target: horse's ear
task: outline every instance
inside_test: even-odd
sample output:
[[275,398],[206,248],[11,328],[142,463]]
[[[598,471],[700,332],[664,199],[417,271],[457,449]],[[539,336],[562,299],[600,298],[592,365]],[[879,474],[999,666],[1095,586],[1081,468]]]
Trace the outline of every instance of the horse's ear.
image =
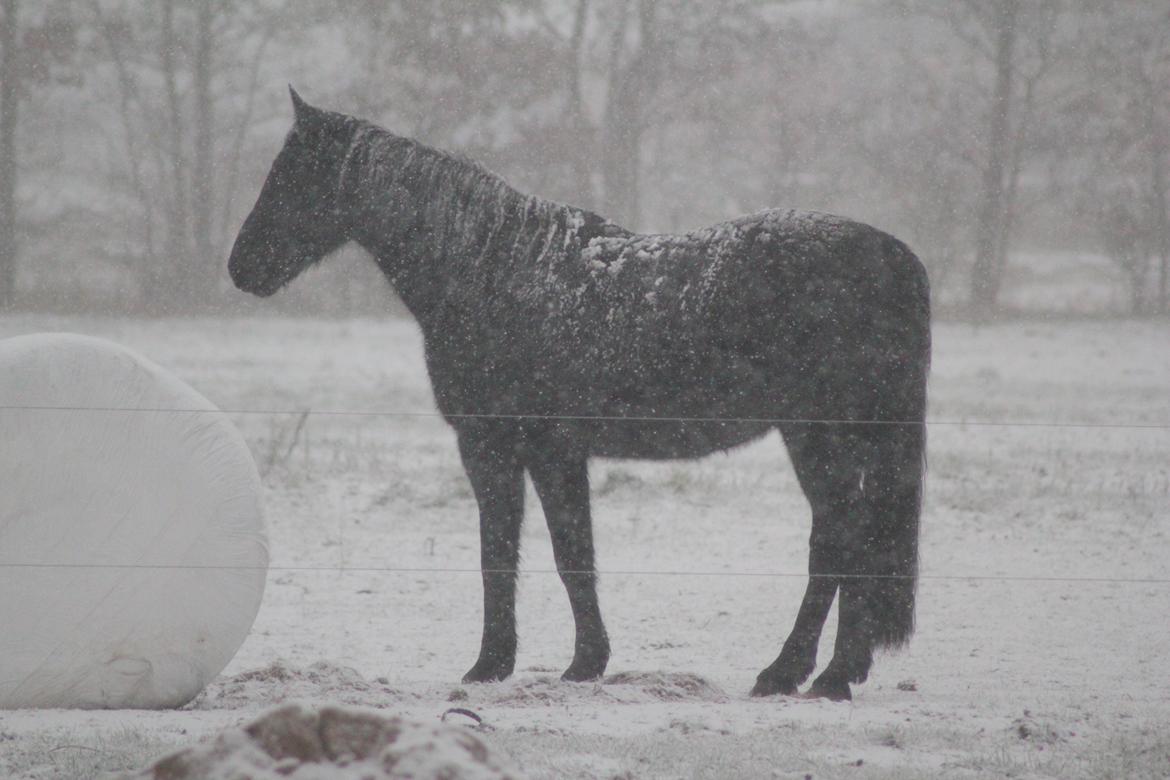
[[306,104],[290,83],[288,87],[291,100],[292,101],[295,113],[299,116],[306,105]]
[[314,127],[318,124],[317,120],[322,112],[310,105],[300,97],[293,87],[289,84],[289,90],[294,110],[295,123],[298,128],[307,129]]

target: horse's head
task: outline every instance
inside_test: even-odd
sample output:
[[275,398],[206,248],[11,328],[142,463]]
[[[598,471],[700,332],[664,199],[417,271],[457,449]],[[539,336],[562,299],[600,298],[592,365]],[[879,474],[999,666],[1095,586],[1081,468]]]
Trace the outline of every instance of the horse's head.
[[321,110],[308,105],[290,88],[295,114],[295,122],[271,168],[255,205],[245,221],[235,241],[228,264],[231,279],[239,289],[263,297],[270,296],[308,267],[348,241],[347,231],[338,200],[342,169],[354,130],[354,121],[343,115]]

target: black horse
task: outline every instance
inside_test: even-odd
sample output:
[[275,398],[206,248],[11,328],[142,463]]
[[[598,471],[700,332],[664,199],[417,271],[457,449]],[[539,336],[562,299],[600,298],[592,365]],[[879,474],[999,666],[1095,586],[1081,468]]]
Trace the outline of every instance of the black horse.
[[903,243],[871,227],[824,213],[769,210],[682,235],[635,234],[587,211],[521,194],[478,165],[348,116],[310,107],[293,92],[296,120],[232,249],[228,269],[238,289],[268,297],[309,266],[350,240],[369,250],[422,328],[427,366],[438,408],[457,434],[459,453],[479,505],[484,612],[481,650],[465,682],[500,680],[512,674],[516,655],[515,588],[526,469],[541,500],[576,625],[575,653],[563,679],[577,681],[601,677],[611,651],[597,600],[587,469],[588,457],[694,458],[739,445],[778,427],[812,509],[809,582],[792,631],[775,661],[759,675],[752,694],[794,694],[813,671],[822,624],[839,591],[839,626],[832,660],[811,686],[809,695],[850,699],[850,683],[866,680],[875,648],[905,644],[912,632],[924,446],[925,387],[930,351],[928,283],[921,263]]

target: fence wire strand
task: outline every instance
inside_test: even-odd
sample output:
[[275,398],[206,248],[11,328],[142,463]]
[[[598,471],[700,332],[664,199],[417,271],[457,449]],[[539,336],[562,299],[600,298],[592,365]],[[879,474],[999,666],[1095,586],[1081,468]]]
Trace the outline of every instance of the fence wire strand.
[[0,569],[48,569],[238,571],[305,572],[347,574],[351,573],[440,574],[469,574],[554,575],[569,576],[594,575],[599,577],[616,576],[672,576],[785,578],[804,579],[866,579],[897,580],[912,579],[940,581],[1063,583],[1102,583],[1148,585],[1170,585],[1170,578],[1156,577],[1116,577],[1096,576],[941,574],[921,573],[917,575],[883,575],[875,574],[782,572],[732,570],[727,571],[676,569],[650,570],[626,569],[572,570],[560,571],[556,569],[485,569],[466,567],[396,567],[392,566],[284,565],[186,564],[41,562],[0,562]]
[[[443,414],[437,411],[196,408],[28,405],[0,405],[0,411],[136,413],[215,413],[227,415],[297,415],[303,420],[310,416],[337,417],[376,417],[406,419],[479,419],[542,420],[559,422],[709,423],[775,425],[793,424],[820,425],[918,425],[920,421],[779,418],[570,415],[544,415],[485,413]],[[500,569],[483,571],[479,568],[367,566],[247,566],[229,565],[114,563],[0,562],[0,569],[167,569],[233,571],[242,570],[260,570],[294,572],[432,574],[479,574],[484,573],[521,575],[542,574],[553,575],[746,577],[813,579],[911,579],[910,575],[890,575],[790,572],[680,570],[636,570],[628,569],[560,572],[555,569]],[[996,575],[948,575],[919,573],[918,580],[985,582],[1092,583],[1146,585],[1168,585],[1170,578],[1140,577]],[[1097,423],[1085,421],[1012,421],[928,419],[922,422],[929,426],[1076,429],[1170,430],[1170,424],[1150,423]]]
[[889,426],[925,424],[929,426],[1029,428],[1170,430],[1170,423],[1119,422],[1103,423],[1083,421],[927,419],[923,421],[909,420],[862,420],[839,418],[739,417],[579,415],[500,413],[458,413],[444,414],[438,411],[290,409],[128,407],[42,405],[0,405],[0,411],[135,413],[175,413],[241,415],[351,417],[377,417],[407,419],[482,419],[537,420],[559,422],[707,423],[774,425],[846,425]]

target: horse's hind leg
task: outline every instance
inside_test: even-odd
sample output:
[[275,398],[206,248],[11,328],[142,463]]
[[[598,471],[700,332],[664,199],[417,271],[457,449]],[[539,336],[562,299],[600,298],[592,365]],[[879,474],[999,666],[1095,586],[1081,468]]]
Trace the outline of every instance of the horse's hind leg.
[[555,561],[563,583],[567,591],[575,623],[575,650],[572,662],[562,676],[566,680],[581,681],[599,678],[604,672],[609,659],[610,647],[600,611],[597,593],[586,459],[561,453],[549,448],[542,448],[528,460],[529,472],[543,507],[550,532]]
[[849,684],[863,682],[868,676],[875,647],[897,647],[907,642],[913,630],[919,519],[925,432],[921,423],[905,423],[858,427],[853,448],[855,462],[863,463],[861,498],[841,539],[841,570],[838,628],[833,659],[811,686],[808,695],[836,699],[850,698]]
[[[782,430],[798,479],[812,509],[812,529],[810,535],[809,582],[793,628],[776,660],[760,673],[752,695],[794,694],[815,668],[817,647],[823,626],[838,588],[846,592],[848,579],[837,576],[849,571],[857,546],[863,542],[856,534],[867,525],[860,514],[866,511],[861,495],[861,473],[859,451],[865,443],[842,427],[822,424],[786,425]],[[850,698],[847,681],[842,689],[822,690],[821,694],[835,699]],[[838,629],[838,647],[846,640],[852,653],[852,631]]]
[[833,658],[825,669],[814,681],[806,694],[811,698],[825,698],[837,701],[852,699],[849,683],[860,683],[866,680],[872,664],[874,644],[870,613],[867,602],[867,584],[861,576],[845,578],[841,583],[838,610],[838,626]]
[[460,453],[480,509],[481,561],[484,597],[484,621],[480,653],[477,661],[464,677],[463,682],[485,682],[503,679],[511,675],[514,668],[517,645],[515,610],[515,585],[519,556],[519,542],[524,503],[523,471],[517,456],[514,433],[497,422],[471,421],[457,429]]
[[838,586],[837,579],[813,575],[810,567],[810,579],[794,626],[786,641],[778,658],[767,668],[760,673],[751,692],[753,696],[763,696],[775,694],[796,695],[798,687],[811,673],[815,667],[816,651],[822,628],[832,604]]

